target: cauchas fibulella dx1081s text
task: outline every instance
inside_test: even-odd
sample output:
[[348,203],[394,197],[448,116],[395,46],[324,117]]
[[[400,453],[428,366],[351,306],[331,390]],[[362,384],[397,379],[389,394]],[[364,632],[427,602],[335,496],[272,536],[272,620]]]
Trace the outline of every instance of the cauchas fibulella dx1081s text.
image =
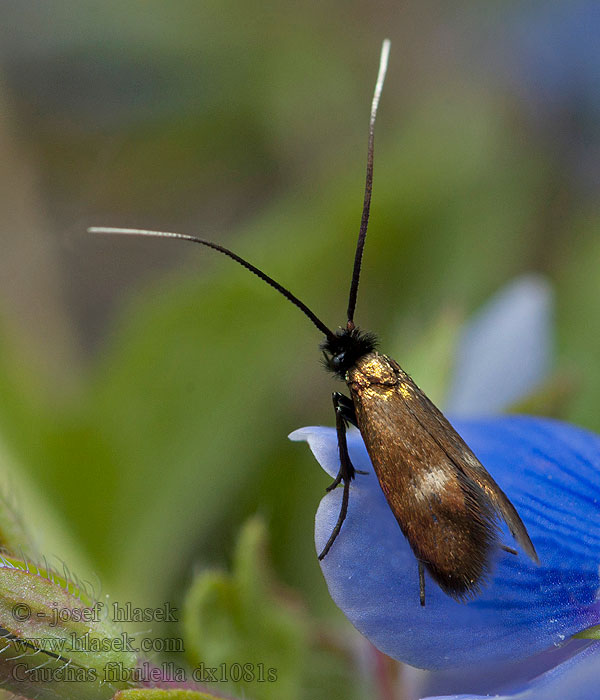
[[[387,39],[383,44],[369,123],[367,170],[363,208],[350,288],[346,325],[333,332],[297,297],[265,273],[232,251],[216,243],[186,234],[133,229],[97,227],[88,229],[92,233],[132,235],[182,239],[203,245],[226,255],[266,282],[302,311],[325,337],[321,346],[327,369],[348,385],[350,398],[336,391],[333,395],[339,456],[339,471],[329,491],[341,485],[343,490],[339,517],[318,559],[323,559],[334,545],[347,514],[351,485],[357,474],[348,452],[346,432],[349,423],[358,428],[389,506],[417,558],[421,605],[425,605],[425,569],[446,594],[462,602],[477,595],[491,569],[494,552],[501,548],[516,555],[517,551],[500,543],[498,521],[503,519],[515,540],[534,561],[538,561],[537,554],[521,519],[511,502],[444,416],[393,359],[378,352],[376,337],[359,329],[353,321],[369,215],[373,174],[374,124],[388,61],[390,44]],[[364,527],[370,526],[366,515]]]

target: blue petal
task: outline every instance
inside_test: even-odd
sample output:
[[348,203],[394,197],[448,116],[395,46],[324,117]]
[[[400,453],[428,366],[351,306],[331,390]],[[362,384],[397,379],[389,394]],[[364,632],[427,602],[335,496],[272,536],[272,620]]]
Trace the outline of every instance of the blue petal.
[[530,109],[537,126],[537,130],[559,156],[564,177],[571,181],[573,173],[584,188],[595,193],[599,183],[598,159],[600,148],[600,92],[597,87],[600,73],[600,6],[596,0],[582,0],[575,2],[513,3],[508,34],[497,30],[497,56],[493,63],[494,78],[504,72],[510,84],[517,92],[521,104]]
[[[417,563],[382,494],[358,432],[349,433],[349,447],[354,466],[370,473],[357,476],[352,485],[348,515],[337,540],[321,565],[331,596],[355,627],[384,653],[420,668],[439,669],[521,659],[562,643],[575,633],[600,622],[600,604],[596,596],[600,585],[600,438],[586,431],[556,421],[526,417],[503,417],[457,422],[456,427],[519,511],[539,554],[541,565],[537,567],[523,552],[517,557],[501,551],[492,577],[477,599],[462,604],[450,598],[427,576],[427,605],[420,607]],[[331,476],[338,472],[336,431],[326,428],[304,428],[290,435],[292,440],[306,440],[323,467]],[[316,549],[320,552],[331,532],[339,514],[341,491],[337,489],[323,497],[316,516],[315,531]],[[504,543],[512,544],[510,536],[504,529]]]
[[[519,688],[508,694],[502,695],[495,695],[496,700],[597,700],[599,695],[600,677],[600,642],[595,642],[573,657],[540,676],[525,686]],[[460,694],[460,695],[430,697],[428,700],[481,700],[490,696]]]
[[600,97],[597,90],[600,67],[600,48],[597,40],[600,29],[600,11],[596,0],[585,0],[578,2],[541,5],[531,5],[523,12],[524,6],[519,7],[513,17],[513,33],[510,66],[514,83],[525,100],[537,103],[547,119],[549,110],[552,116],[564,114],[566,109],[587,111],[592,117],[600,112]]
[[531,681],[574,656],[591,644],[591,640],[573,639],[558,648],[554,646],[536,655],[510,662],[483,663],[474,665],[468,668],[463,667],[439,671],[425,671],[405,665],[405,678],[410,690],[409,697],[413,700],[430,696],[475,695],[503,695],[517,688],[527,687]]
[[530,394],[546,377],[552,364],[552,329],[553,301],[550,286],[543,278],[535,275],[526,275],[515,280],[505,287],[486,304],[465,327],[458,342],[456,365],[445,409],[456,416],[482,416],[499,414]]

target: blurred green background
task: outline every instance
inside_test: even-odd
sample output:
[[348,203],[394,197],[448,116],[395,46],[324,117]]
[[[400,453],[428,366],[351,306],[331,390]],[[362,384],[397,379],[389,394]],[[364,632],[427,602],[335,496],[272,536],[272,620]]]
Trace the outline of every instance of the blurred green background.
[[[330,393],[341,387],[320,368],[319,335],[307,320],[264,285],[222,257],[179,242],[88,236],[88,225],[130,226],[196,233],[230,246],[290,288],[332,327],[342,323],[362,203],[368,115],[382,38],[392,39],[390,65],[377,125],[373,206],[357,314],[357,323],[380,334],[382,348],[411,370],[410,359],[422,347],[419,367],[427,366],[427,333],[446,318],[457,324],[515,274],[541,271],[556,287],[558,367],[570,387],[547,411],[600,431],[600,212],[598,208],[600,131],[599,11],[595,3],[343,2],[248,3],[237,0],[24,3],[8,0],[0,8],[0,446],[7,491],[15,490],[45,555],[61,557],[87,577],[93,570],[113,597],[146,606],[181,600],[194,572],[209,566],[228,567],[239,528],[254,513],[265,518],[277,577],[297,593],[311,615],[342,625],[321,577],[312,541],[313,516],[328,480],[304,446],[288,442],[285,435],[304,424],[333,424]],[[416,378],[426,391],[439,392],[425,374]]]

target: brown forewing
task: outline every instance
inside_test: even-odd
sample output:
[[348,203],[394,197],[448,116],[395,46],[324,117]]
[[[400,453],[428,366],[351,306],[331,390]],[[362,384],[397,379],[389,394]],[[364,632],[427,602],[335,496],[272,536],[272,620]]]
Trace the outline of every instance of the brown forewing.
[[355,407],[358,425],[382,489],[402,531],[408,540],[416,556],[426,567],[434,579],[447,594],[460,599],[476,594],[490,567],[490,556],[498,543],[497,516],[505,520],[516,540],[533,559],[537,557],[525,528],[511,503],[447,420],[395,361],[374,351],[360,359],[348,373],[347,380]]

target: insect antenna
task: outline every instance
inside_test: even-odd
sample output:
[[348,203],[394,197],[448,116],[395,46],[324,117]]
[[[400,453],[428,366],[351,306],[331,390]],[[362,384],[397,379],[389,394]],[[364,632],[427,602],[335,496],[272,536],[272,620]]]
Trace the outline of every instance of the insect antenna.
[[348,327],[349,331],[354,328],[354,315],[357,298],[363,252],[368,224],[372,190],[373,166],[374,129],[378,106],[386,74],[390,47],[390,39],[385,39],[382,45],[378,75],[374,92],[372,103],[369,126],[366,181],[362,215],[356,250],[347,311]]
[[114,234],[182,239],[203,245],[224,254],[238,263],[272,287],[303,312],[322,333],[329,339],[335,339],[335,335],[304,303],[288,290],[254,265],[232,251],[216,243],[187,234],[136,229],[103,227],[90,227],[87,232],[94,234]]

